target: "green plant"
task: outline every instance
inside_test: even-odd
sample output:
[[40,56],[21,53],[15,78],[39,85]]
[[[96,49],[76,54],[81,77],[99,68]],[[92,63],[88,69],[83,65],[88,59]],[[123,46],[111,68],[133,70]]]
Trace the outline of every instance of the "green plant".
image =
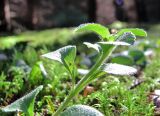
[[38,87],[31,92],[21,98],[17,100],[11,104],[1,109],[3,112],[15,112],[20,113],[18,112],[23,112],[28,116],[34,116],[34,106],[35,98],[39,92],[43,89],[43,86],[42,85]]
[[11,67],[8,73],[10,74],[6,75],[3,72],[0,76],[0,89],[1,93],[0,97],[2,100],[2,102],[0,103],[4,104],[6,102],[12,101],[10,100],[15,96],[21,91],[23,90],[24,81],[25,73],[23,69],[21,68],[15,67]]
[[81,116],[103,116],[103,114],[95,109],[86,105],[76,105],[72,106],[68,108],[67,107],[67,111],[66,109],[62,114],[61,112],[61,116],[76,116],[74,115]]
[[[89,24],[83,24],[78,27],[75,31],[77,32],[84,31],[91,31],[97,33],[101,39],[101,41],[94,44],[87,42],[83,43],[89,48],[93,49],[97,52],[98,58],[96,62],[91,68],[87,74],[82,77],[78,83],[76,83],[77,72],[77,68],[75,64],[76,52],[76,46],[70,45],[61,48],[53,52],[48,53],[43,55],[42,56],[61,63],[66,69],[71,78],[72,82],[72,86],[68,96],[66,98],[62,104],[61,104],[53,115],[57,116],[61,115],[64,116],[66,111],[70,113],[67,115],[71,115],[70,112],[77,110],[79,110],[80,116],[82,112],[83,112],[88,115],[87,112],[93,110],[91,111],[95,110],[89,107],[90,106],[77,105],[67,109],[63,112],[63,111],[68,105],[71,100],[76,97],[76,96],[83,88],[94,80],[106,74],[123,75],[130,75],[136,73],[136,69],[131,67],[113,63],[105,63],[109,58],[109,57],[118,45],[119,46],[129,46],[133,44],[136,38],[135,36],[147,36],[146,32],[144,30],[135,28],[129,29],[123,29],[118,32],[115,34],[110,34],[109,29],[101,25],[92,23],[87,23]],[[30,112],[30,107],[28,106],[24,108],[23,106],[17,107],[13,109],[12,105],[13,106],[18,104],[18,102],[15,102],[5,108],[2,109],[4,112],[6,108],[8,112],[9,111],[16,111],[17,109],[22,111],[31,116],[33,115],[33,105],[34,105],[32,101],[28,101],[26,97],[26,99],[28,102],[28,104],[32,104],[31,108],[32,110]],[[102,115],[99,111],[95,111],[95,115],[97,112]],[[21,101],[22,98],[18,99]]]
[[72,82],[73,86],[70,92],[70,93],[55,113],[54,116],[58,116],[66,107],[70,101],[72,99],[88,84],[93,80],[107,73],[107,74],[128,75],[136,73],[136,69],[132,68],[132,67],[116,64],[106,64],[104,63],[109,57],[116,47],[121,45],[124,46],[128,46],[133,44],[136,38],[135,35],[140,36],[146,36],[146,32],[144,30],[140,29],[124,29],[115,34],[110,34],[109,30],[105,27],[98,24],[90,23],[88,24],[83,24],[81,25],[75,30],[76,32],[81,31],[92,31],[98,34],[102,40],[102,42],[98,42],[94,44],[92,44],[87,42],[83,43],[88,46],[86,47],[92,48],[98,52],[98,56],[99,56],[97,61],[87,74],[83,77],[82,77],[80,81],[75,85],[75,77],[77,69],[76,68],[74,62],[76,55],[76,47],[74,46],[67,46],[59,49],[53,52],[42,55],[42,56],[59,62],[65,66],[69,73],[72,79]]
[[111,62],[114,63],[122,64],[131,66],[133,65],[137,65],[143,67],[147,64],[147,62],[146,57],[143,51],[139,50],[134,48],[133,50],[133,48],[129,50],[118,54],[113,55],[111,59]]
[[[81,99],[81,103],[84,104],[88,104],[91,106],[93,106],[103,113],[106,116],[125,116],[135,115],[137,116],[142,115],[146,115],[153,116],[154,106],[152,102],[148,102],[148,92],[145,91],[150,91],[150,87],[149,87],[151,83],[147,81],[146,81],[141,85],[138,86],[133,89],[129,89],[129,87],[133,81],[134,78],[133,78],[126,76],[119,76],[107,75],[107,78],[103,78],[99,79],[99,82],[100,86],[99,90],[94,92],[86,97],[82,97]],[[97,83],[96,82],[96,86],[93,87],[97,87]]]

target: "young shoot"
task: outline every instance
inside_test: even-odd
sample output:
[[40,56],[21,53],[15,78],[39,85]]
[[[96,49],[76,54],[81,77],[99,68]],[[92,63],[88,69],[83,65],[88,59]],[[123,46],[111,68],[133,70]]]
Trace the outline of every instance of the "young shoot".
[[[83,105],[75,105],[70,107],[66,109],[70,101],[90,83],[94,80],[106,74],[121,75],[131,75],[136,73],[137,71],[136,69],[132,67],[114,63],[105,63],[109,58],[113,51],[119,46],[128,46],[133,45],[136,39],[136,36],[139,36],[146,37],[147,35],[145,31],[141,29],[135,28],[127,29],[123,29],[114,34],[110,34],[109,29],[99,24],[91,23],[86,23],[88,24],[83,24],[79,26],[75,29],[75,32],[88,31],[94,32],[95,33],[100,37],[100,41],[93,44],[88,42],[84,42],[84,46],[85,45],[89,48],[94,49],[98,54],[98,58],[96,62],[86,74],[80,79],[78,83],[77,84],[75,80],[77,73],[77,68],[75,64],[76,52],[76,46],[70,45],[61,48],[53,52],[48,53],[41,56],[55,61],[56,61],[62,64],[66,69],[72,80],[72,87],[69,93],[69,94],[53,115],[56,116],[75,116],[75,115],[79,116],[83,115],[90,116],[103,116],[103,114],[97,110],[89,106]],[[28,116],[34,116],[34,106],[35,98],[40,91],[42,90],[43,86],[40,86],[28,94],[9,105],[0,109],[4,112],[22,112],[26,114]],[[129,63],[131,62],[130,60]]]
[[[83,24],[79,26],[75,29],[75,32],[88,31],[90,31],[96,33],[100,38],[102,40],[94,44],[86,42],[84,44],[89,48],[91,48],[98,52],[98,57],[97,61],[92,67],[87,74],[83,76],[79,82],[72,88],[69,94],[64,101],[57,110],[54,115],[55,116],[59,116],[61,113],[64,116],[63,110],[67,107],[68,103],[87,85],[93,81],[95,79],[105,74],[124,75],[130,75],[136,73],[137,71],[136,69],[131,67],[113,63],[105,64],[105,62],[109,57],[118,45],[119,46],[129,46],[134,44],[137,35],[138,36],[146,37],[147,35],[145,31],[141,29],[135,28],[127,29],[123,29],[118,32],[115,34],[110,34],[109,29],[99,24],[91,23],[86,23],[88,24]],[[70,45],[59,49],[53,52],[42,55],[42,56],[59,62],[63,64],[68,71],[72,78],[73,85],[75,82],[75,73],[77,70],[74,62],[76,55],[76,47],[74,46],[70,46]],[[79,107],[79,108],[82,106],[76,106],[76,108]]]

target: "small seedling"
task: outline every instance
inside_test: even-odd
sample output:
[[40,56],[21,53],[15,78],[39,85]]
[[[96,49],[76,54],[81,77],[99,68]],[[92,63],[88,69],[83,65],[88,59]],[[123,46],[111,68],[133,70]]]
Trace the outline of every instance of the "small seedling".
[[[133,45],[136,38],[136,36],[147,36],[146,32],[144,30],[135,28],[129,29],[123,29],[118,32],[115,34],[110,34],[109,29],[99,24],[91,23],[87,23],[89,24],[83,24],[76,28],[75,32],[86,31],[90,31],[94,32],[99,35],[101,41],[94,44],[86,42],[84,43],[88,48],[92,48],[93,49],[97,52],[98,58],[96,62],[91,68],[86,75],[85,74],[77,84],[75,80],[77,73],[77,68],[75,64],[76,52],[76,46],[69,45],[61,48],[53,52],[48,53],[41,56],[48,58],[52,60],[57,61],[64,65],[64,66],[67,70],[72,80],[72,87],[69,94],[64,101],[53,115],[56,116],[70,116],[75,115],[79,116],[83,115],[92,116],[103,116],[103,114],[93,108],[89,106],[79,105],[72,106],[64,111],[63,111],[67,106],[70,101],[81,91],[90,83],[95,79],[96,79],[106,74],[123,75],[130,75],[136,73],[136,69],[131,67],[113,63],[105,63],[109,58],[109,57],[118,45],[119,46],[128,46]],[[29,94],[30,97],[23,97],[18,100],[10,105],[2,109],[2,111],[21,111],[25,113],[29,116],[33,116],[34,99],[35,97],[42,88],[42,86],[39,87]],[[31,94],[36,93],[33,95]],[[28,104],[27,106],[25,105]]]
[[[109,57],[117,46],[128,46],[133,45],[136,38],[135,36],[147,36],[146,32],[144,30],[136,28],[128,29],[123,29],[118,32],[119,33],[114,34],[110,34],[109,29],[99,24],[90,23],[86,24],[83,24],[76,28],[75,32],[86,31],[90,31],[94,32],[99,35],[99,36],[102,41],[94,44],[86,42],[83,43],[89,48],[95,49],[94,50],[98,53],[98,59],[97,61],[89,71],[86,75],[83,76],[79,82],[75,85],[75,75],[77,71],[77,69],[74,62],[76,55],[76,46],[73,46],[69,45],[52,52],[42,55],[44,57],[57,61],[61,63],[65,66],[69,73],[72,79],[73,87],[70,92],[70,93],[63,102],[55,113],[54,116],[59,116],[63,111],[65,109],[68,104],[84,87],[90,83],[95,79],[107,73],[107,74],[122,75],[130,75],[136,73],[137,70],[131,67],[118,64],[114,64],[110,63],[111,64],[105,64],[105,62]],[[64,112],[68,112],[66,111],[64,111]]]

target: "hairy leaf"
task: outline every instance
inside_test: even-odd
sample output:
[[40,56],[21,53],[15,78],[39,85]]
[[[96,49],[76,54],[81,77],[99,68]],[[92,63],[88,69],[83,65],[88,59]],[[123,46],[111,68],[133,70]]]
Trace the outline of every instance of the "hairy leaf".
[[74,60],[76,55],[76,47],[74,46],[68,45],[70,46],[66,46],[59,49],[53,52],[48,53],[43,55],[42,56],[50,59],[58,61],[63,64],[64,59],[70,60]]
[[128,43],[132,45],[134,44],[136,38],[134,34],[131,32],[124,32],[123,34],[117,37],[116,41],[122,41]]
[[107,60],[115,48],[120,45],[124,46],[128,46],[131,45],[125,42],[99,42],[97,43],[100,47],[99,46],[100,52],[102,56],[101,56],[103,60]]
[[120,45],[123,46],[129,46],[130,44],[123,42],[99,42],[97,43],[100,47],[99,48],[103,54],[104,55],[110,54],[112,50],[113,52],[114,48],[117,48],[115,47]]
[[107,63],[109,64],[104,64],[100,67],[100,71],[101,70],[109,74],[120,75],[131,75],[136,73],[137,71],[138,70],[132,67],[118,64],[114,63]]
[[72,106],[68,108],[63,112],[62,112],[60,116],[104,116],[102,113],[92,107],[85,105],[76,105]]
[[76,53],[76,46],[74,46],[68,45],[70,46],[66,46],[57,50],[53,52],[52,52],[42,55],[44,57],[57,61],[63,64],[69,72],[74,78],[75,74],[75,70],[76,70],[74,62],[75,61]]
[[96,44],[92,44],[88,42],[84,42],[85,45],[89,48],[91,48],[95,50],[99,53],[99,48],[97,47],[100,47]]
[[109,30],[107,30],[109,29],[99,24],[91,23],[85,23],[87,24],[82,24],[75,29],[76,32],[83,31],[92,31],[96,33],[100,36],[103,38],[101,39],[108,39],[108,38],[110,34]]
[[118,33],[118,35],[120,35],[124,33],[125,32],[132,32],[135,36],[139,36],[146,37],[147,35],[146,31],[142,29],[136,28],[129,28],[127,29],[121,29]]
[[31,92],[19,99],[7,106],[1,109],[3,112],[14,112],[21,111],[25,113],[30,116],[34,116],[34,105],[35,99],[37,95],[43,88],[42,84],[41,86],[38,87]]
[[124,42],[117,41],[115,42],[98,42],[97,44],[101,45],[99,46],[104,46],[108,45],[117,46],[119,45],[124,46],[129,46],[131,44]]

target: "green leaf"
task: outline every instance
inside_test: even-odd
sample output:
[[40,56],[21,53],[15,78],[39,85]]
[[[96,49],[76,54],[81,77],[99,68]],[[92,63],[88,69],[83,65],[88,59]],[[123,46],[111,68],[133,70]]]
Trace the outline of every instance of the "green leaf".
[[85,45],[89,48],[91,48],[95,50],[99,53],[101,51],[103,51],[103,54],[105,52],[106,53],[109,49],[114,47],[115,46],[120,45],[124,46],[128,46],[131,45],[125,42],[122,42],[118,41],[116,42],[99,42],[95,44],[92,44],[88,42],[84,42]]
[[75,105],[73,106],[72,106],[68,108],[63,112],[62,112],[60,116],[105,116],[103,114],[94,108],[91,107],[86,105]]
[[147,34],[145,30],[137,28],[130,28],[126,29],[121,29],[118,33],[118,35],[120,35],[124,33],[125,32],[131,32],[136,36],[148,37],[147,36]]
[[[113,63],[108,63],[106,64],[101,65],[98,69],[97,67],[97,69],[94,73],[94,75],[93,75],[89,78],[88,79],[86,82],[86,83],[90,83],[91,81],[104,75],[107,73],[107,74],[118,75],[132,75],[136,73],[137,71],[138,70],[132,67],[119,64]],[[85,73],[89,71],[85,70]]]
[[101,47],[104,46],[110,45],[113,46],[119,46],[117,45],[126,46],[130,46],[130,44],[125,42],[115,41],[117,42],[98,42],[97,44],[101,46]]
[[111,62],[114,63],[126,65],[130,65],[128,66],[134,65],[134,61],[132,57],[124,55],[117,55],[115,56],[114,56],[111,58]]
[[91,48],[95,50],[99,53],[100,51],[99,50],[99,46],[96,44],[94,44],[87,42],[82,43],[87,46],[89,48]]
[[108,39],[108,38],[110,34],[109,30],[107,30],[109,29],[99,24],[91,23],[85,23],[87,24],[82,24],[75,29],[76,32],[83,31],[92,31],[96,33],[100,36],[103,38],[101,39]]
[[86,75],[89,71],[90,70],[84,69],[78,69],[78,73],[82,75]]
[[75,61],[76,53],[76,46],[74,46],[68,45],[70,46],[66,46],[59,49],[53,52],[52,52],[42,55],[42,57],[45,57],[59,62],[63,64],[69,72],[73,78],[74,76],[75,78],[75,74],[76,72],[75,71],[76,69],[74,61]]
[[134,34],[131,32],[124,32],[123,34],[117,37],[116,41],[120,41],[128,43],[132,45],[134,44],[136,38]]
[[122,41],[126,42],[130,44],[133,44],[135,42],[136,36],[141,36],[146,37],[147,35],[147,33],[142,29],[134,28],[130,28],[132,29],[122,29],[116,34],[112,35],[108,38],[110,38],[110,40],[114,41],[114,40],[118,41]]
[[41,70],[39,65],[43,62],[36,62],[36,63],[32,68],[29,74],[28,81],[31,85],[35,85],[38,84],[39,86],[40,81],[41,83],[43,79]]
[[37,95],[43,88],[42,84],[41,86],[38,87],[31,92],[19,99],[7,106],[3,108],[0,109],[4,112],[14,112],[21,111],[25,113],[29,116],[34,116],[34,105],[35,99]]
[[131,45],[125,42],[99,42],[97,43],[99,46],[100,52],[102,56],[102,59],[107,60],[116,47],[121,45],[123,46],[127,46]]
[[132,67],[118,64],[114,63],[109,63],[107,64],[103,64],[100,68],[100,70],[106,72],[107,74],[122,75],[131,75],[136,73],[137,71],[138,70]]
[[116,49],[116,46],[121,46],[119,45],[123,46],[127,46],[131,45],[125,42],[99,42],[97,43],[99,46],[100,51],[104,54],[103,55],[107,56],[105,55],[110,54],[110,52],[114,50],[115,47]]
[[138,66],[139,65],[145,65],[146,63],[146,58],[144,52],[140,50],[134,49],[132,49],[128,51],[128,55],[132,57]]

